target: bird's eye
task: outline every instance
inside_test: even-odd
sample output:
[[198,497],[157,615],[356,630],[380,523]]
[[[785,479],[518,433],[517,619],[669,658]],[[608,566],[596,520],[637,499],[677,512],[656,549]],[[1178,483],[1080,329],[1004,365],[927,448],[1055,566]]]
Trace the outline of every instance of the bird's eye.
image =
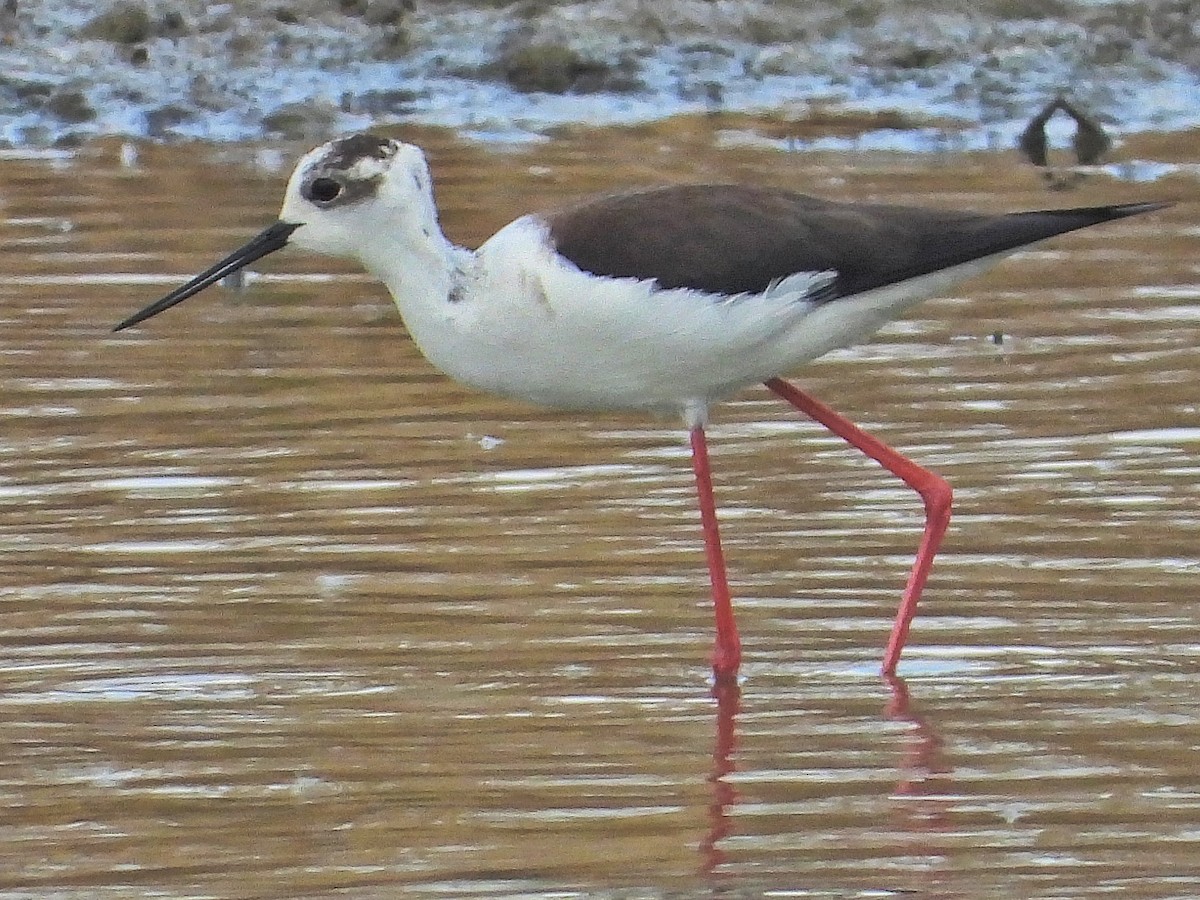
[[339,181],[328,177],[318,177],[308,184],[305,194],[308,200],[319,203],[327,203],[332,201],[342,194],[343,186]]

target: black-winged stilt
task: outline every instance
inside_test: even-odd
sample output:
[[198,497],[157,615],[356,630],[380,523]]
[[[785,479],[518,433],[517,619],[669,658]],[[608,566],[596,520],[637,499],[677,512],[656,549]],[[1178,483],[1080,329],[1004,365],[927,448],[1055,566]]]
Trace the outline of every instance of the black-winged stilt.
[[254,261],[287,245],[357,259],[389,288],[409,332],[429,361],[460,382],[513,398],[566,409],[660,409],[681,413],[689,430],[716,624],[713,666],[719,680],[735,675],[742,656],[720,544],[704,429],[710,404],[758,381],[901,478],[924,498],[926,524],[882,660],[884,673],[894,673],[924,584],[950,518],[951,489],[942,478],[902,456],[781,377],[828,351],[860,341],[915,303],[981,271],[1022,247],[1061,233],[1168,206],[1158,202],[1000,214],[827,201],[792,192],[726,184],[680,185],[597,198],[556,212],[519,217],[474,251],[451,244],[439,227],[426,158],[416,146],[362,133],[327,143],[303,156],[289,181],[279,220],[210,269],[115,326],[123,330],[178,303]]

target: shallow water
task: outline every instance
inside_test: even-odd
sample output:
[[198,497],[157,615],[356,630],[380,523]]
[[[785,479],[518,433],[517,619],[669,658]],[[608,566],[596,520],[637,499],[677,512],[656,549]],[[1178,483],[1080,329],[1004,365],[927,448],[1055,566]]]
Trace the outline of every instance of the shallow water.
[[0,532],[0,895],[7,897],[839,897],[1193,897],[1200,893],[1200,605],[1200,448],[1196,181],[1180,178],[1146,186],[1093,178],[1070,196],[1047,195],[1035,174],[1006,155],[841,157],[714,149],[703,123],[565,138],[525,151],[491,155],[432,133],[418,136],[430,149],[448,233],[474,243],[517,212],[609,186],[684,178],[751,179],[840,197],[1000,208],[1172,197],[1191,202],[1054,241],[923,307],[867,344],[800,372],[803,385],[955,484],[958,506],[895,683],[879,679],[880,653],[920,529],[919,500],[879,470],[760,389],[716,409],[711,444],[746,657],[741,692],[712,696],[706,660],[712,628],[684,433],[671,420],[549,414],[461,389],[433,371],[410,345],[383,290],[347,265],[297,256],[269,261],[243,294],[213,290],[126,334],[107,329],[273,219],[286,172],[252,167],[258,148],[143,147],[134,167],[108,142],[74,155],[2,158]]

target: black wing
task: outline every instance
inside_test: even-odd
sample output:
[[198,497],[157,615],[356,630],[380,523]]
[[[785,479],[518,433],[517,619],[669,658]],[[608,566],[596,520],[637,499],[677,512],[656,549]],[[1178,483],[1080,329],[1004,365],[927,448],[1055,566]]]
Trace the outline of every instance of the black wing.
[[544,217],[556,251],[586,272],[604,276],[654,279],[662,288],[687,288],[722,294],[759,293],[776,281],[799,272],[837,271],[837,279],[821,299],[849,296],[1034,243],[1054,235],[1169,205],[1165,203],[1145,203],[995,215],[914,207],[833,202],[793,192],[720,184],[673,186],[600,198]]

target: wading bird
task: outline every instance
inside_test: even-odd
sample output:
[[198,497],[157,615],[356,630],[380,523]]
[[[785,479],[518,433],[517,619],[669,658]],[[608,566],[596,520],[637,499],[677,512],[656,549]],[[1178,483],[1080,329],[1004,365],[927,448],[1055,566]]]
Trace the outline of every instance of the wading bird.
[[918,601],[950,517],[951,489],[942,478],[910,461],[781,377],[827,352],[862,340],[917,302],[988,268],[1008,254],[1054,235],[1167,206],[1156,202],[1000,214],[828,201],[788,191],[727,184],[685,184],[595,198],[555,212],[519,217],[474,251],[450,243],[439,227],[429,168],[420,148],[383,137],[361,133],[329,142],[302,157],[288,183],[279,220],[213,267],[115,326],[123,330],[165,310],[285,245],[355,259],[389,288],[412,339],[433,364],[460,382],[501,395],[560,409],[669,410],[682,415],[689,432],[716,626],[713,666],[718,680],[735,677],[742,655],[720,543],[705,435],[709,405],[758,382],[890,470],[921,495],[925,506],[925,527],[882,660],[885,674],[895,671]]

